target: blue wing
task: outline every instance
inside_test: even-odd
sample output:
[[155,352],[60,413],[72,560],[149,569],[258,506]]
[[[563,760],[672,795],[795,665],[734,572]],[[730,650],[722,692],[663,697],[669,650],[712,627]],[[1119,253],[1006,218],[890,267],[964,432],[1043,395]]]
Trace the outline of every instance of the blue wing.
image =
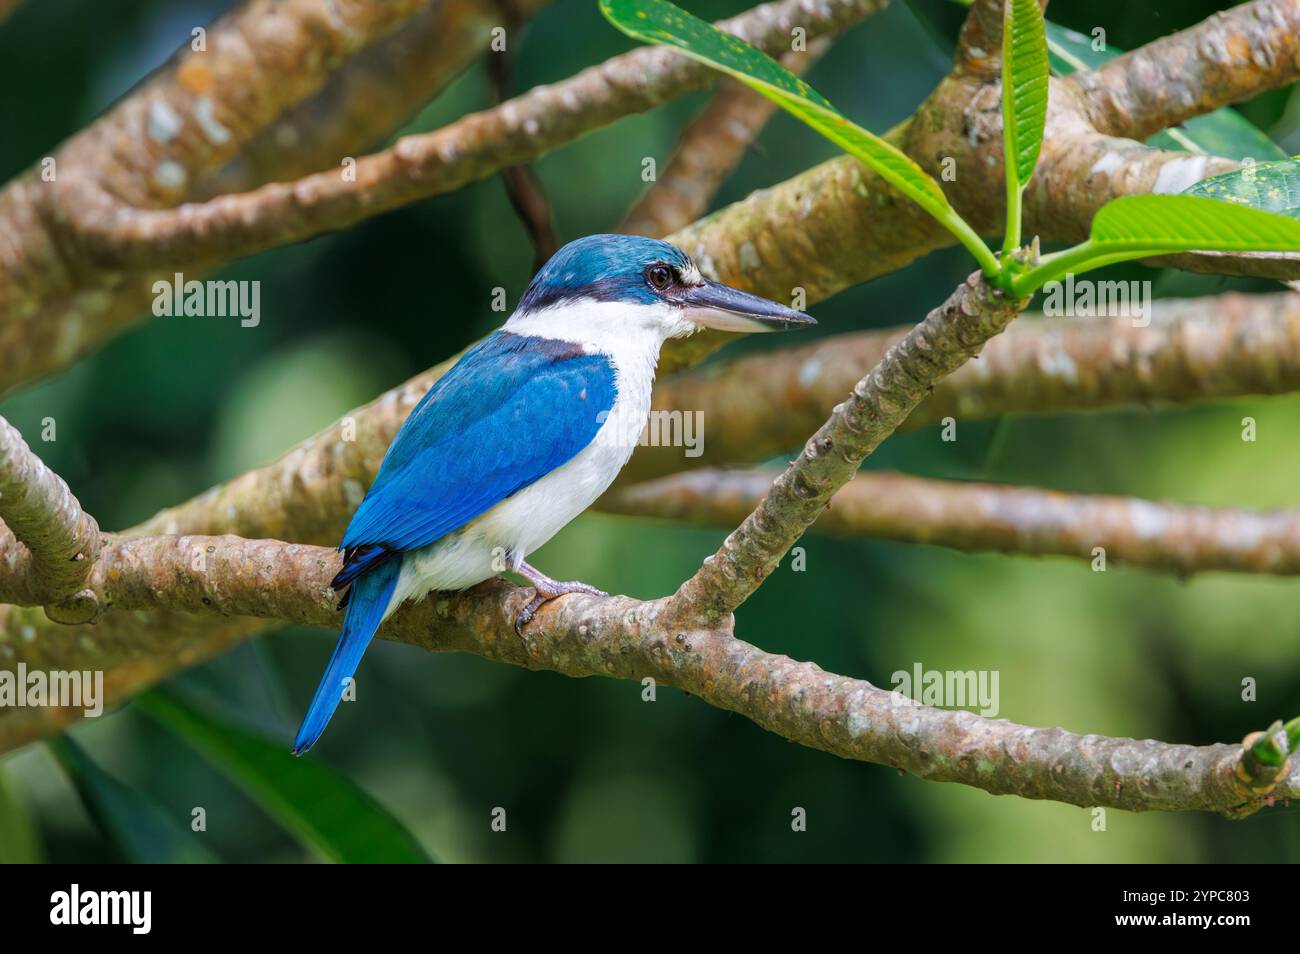
[[392,552],[422,548],[457,529],[572,458],[592,441],[615,403],[616,391],[614,367],[606,356],[585,353],[570,343],[497,332],[471,350],[427,392],[399,431],[370,490],[353,517],[340,546],[356,555],[348,563],[365,563],[348,576],[348,568],[340,576],[342,583],[369,569]]

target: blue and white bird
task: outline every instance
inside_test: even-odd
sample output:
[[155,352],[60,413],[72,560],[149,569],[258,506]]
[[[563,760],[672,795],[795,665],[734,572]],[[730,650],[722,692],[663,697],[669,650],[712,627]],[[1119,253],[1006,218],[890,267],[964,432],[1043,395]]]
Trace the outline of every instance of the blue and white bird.
[[341,541],[346,561],[332,583],[346,610],[341,634],[294,743],[294,754],[304,753],[322,734],[375,631],[404,601],[421,599],[432,591],[459,591],[492,577],[503,566],[530,581],[536,594],[515,620],[518,631],[544,602],[572,592],[606,595],[584,583],[555,581],[529,564],[526,559],[609,488],[637,444],[650,412],[652,383],[662,343],[707,328],[741,332],[778,330],[815,323],[811,317],[773,302],[705,279],[688,255],[666,242],[625,235],[594,235],[567,244],[539,271],[505,325],[466,353],[426,394],[402,425]]

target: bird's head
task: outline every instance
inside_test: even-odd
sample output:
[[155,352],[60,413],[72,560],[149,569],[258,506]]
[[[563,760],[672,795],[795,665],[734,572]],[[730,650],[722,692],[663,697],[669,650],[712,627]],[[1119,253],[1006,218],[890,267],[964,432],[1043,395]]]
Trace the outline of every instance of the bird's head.
[[632,333],[634,329],[657,334],[660,340],[689,335],[702,328],[739,332],[777,331],[816,323],[810,316],[772,301],[704,278],[696,264],[682,251],[668,242],[630,235],[603,234],[581,238],[562,247],[533,278],[507,328],[525,324],[540,330],[548,323],[584,330],[590,335]]

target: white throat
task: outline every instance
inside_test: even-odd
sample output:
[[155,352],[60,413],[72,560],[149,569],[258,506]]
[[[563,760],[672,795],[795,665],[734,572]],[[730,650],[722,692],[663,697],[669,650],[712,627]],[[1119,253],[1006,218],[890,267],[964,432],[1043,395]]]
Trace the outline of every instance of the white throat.
[[513,315],[502,329],[510,333],[560,340],[580,346],[585,352],[602,354],[609,358],[615,373],[616,401],[599,439],[608,446],[627,448],[615,469],[621,469],[644,428],[650,409],[651,395],[660,349],[666,339],[692,333],[696,327],[681,315],[680,310],[666,304],[644,304],[596,301],[587,299]]
[[697,327],[682,315],[681,310],[665,303],[646,304],[582,299],[527,312],[515,312],[502,329],[511,333],[555,339],[581,345],[587,352],[605,354],[614,359],[616,367],[624,357],[635,363],[644,363],[648,351],[652,365],[657,361],[659,347],[669,338],[686,336],[694,332]]

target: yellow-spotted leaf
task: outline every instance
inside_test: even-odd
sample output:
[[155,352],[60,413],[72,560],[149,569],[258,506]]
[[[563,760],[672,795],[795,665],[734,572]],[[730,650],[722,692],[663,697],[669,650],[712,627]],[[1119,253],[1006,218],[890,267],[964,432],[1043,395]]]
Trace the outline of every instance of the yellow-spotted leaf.
[[1290,159],[1258,164],[1198,182],[1186,190],[1184,194],[1216,199],[1294,218],[1300,218],[1300,156]]
[[1024,296],[1071,271],[1076,274],[1117,262],[1157,255],[1191,251],[1300,253],[1300,219],[1199,196],[1179,195],[1142,195],[1121,198],[1108,203],[1093,217],[1090,238],[1082,244],[1044,259],[1040,264],[1015,279],[1013,291]]
[[997,272],[997,264],[986,245],[955,212],[937,182],[902,151],[847,119],[813,88],[758,49],[664,0],[599,0],[602,13],[617,28],[642,42],[670,45],[686,55],[736,79],[770,99],[879,174],[888,183],[929,212],[971,250],[989,275]]

